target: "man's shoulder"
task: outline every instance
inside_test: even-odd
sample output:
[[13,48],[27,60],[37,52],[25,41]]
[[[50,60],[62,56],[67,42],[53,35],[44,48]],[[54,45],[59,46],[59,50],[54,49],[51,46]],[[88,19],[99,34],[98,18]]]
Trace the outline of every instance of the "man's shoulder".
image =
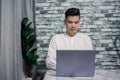
[[59,38],[63,36],[64,36],[63,32],[62,34],[57,34],[53,35],[52,39],[53,38]]
[[81,37],[90,38],[90,36],[84,33],[79,33],[77,34]]

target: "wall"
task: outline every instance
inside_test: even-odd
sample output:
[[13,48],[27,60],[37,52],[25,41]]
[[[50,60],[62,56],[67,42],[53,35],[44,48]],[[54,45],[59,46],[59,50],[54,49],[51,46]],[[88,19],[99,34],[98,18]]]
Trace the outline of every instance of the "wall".
[[120,68],[120,27],[120,0],[36,0],[35,7],[36,5],[36,13],[35,11],[36,17],[36,29],[37,37],[38,45],[37,43],[38,50],[37,52],[40,56],[40,61],[43,61],[42,69],[43,67],[44,69],[45,65],[44,61],[47,53],[48,47],[48,45],[50,41],[51,36],[52,36],[57,33],[61,33],[65,31],[65,27],[63,23],[64,17],[64,13],[68,8],[73,7],[79,8],[81,12],[81,24],[79,30],[79,32],[82,32],[89,35],[92,39],[93,44],[98,53],[96,56],[96,69],[116,69]]

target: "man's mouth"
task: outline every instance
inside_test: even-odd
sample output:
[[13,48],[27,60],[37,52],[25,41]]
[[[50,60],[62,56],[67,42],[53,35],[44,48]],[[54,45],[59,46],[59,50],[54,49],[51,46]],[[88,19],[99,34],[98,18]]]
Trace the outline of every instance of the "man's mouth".
[[75,29],[69,29],[72,31],[77,30]]

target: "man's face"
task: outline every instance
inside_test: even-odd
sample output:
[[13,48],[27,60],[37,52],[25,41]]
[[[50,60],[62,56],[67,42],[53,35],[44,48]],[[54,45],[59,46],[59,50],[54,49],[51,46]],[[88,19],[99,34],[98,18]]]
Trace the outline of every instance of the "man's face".
[[80,17],[78,16],[68,16],[64,21],[64,22],[66,26],[67,32],[72,33],[76,33],[78,29],[80,22]]

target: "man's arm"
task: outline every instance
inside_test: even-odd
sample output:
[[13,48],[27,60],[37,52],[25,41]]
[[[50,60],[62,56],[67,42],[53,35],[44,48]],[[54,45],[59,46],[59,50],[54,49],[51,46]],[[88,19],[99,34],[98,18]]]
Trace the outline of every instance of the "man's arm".
[[53,37],[50,42],[48,50],[48,52],[46,60],[46,65],[48,69],[56,70],[56,46],[54,41],[54,37]]
[[87,49],[90,50],[94,50],[91,38],[89,36],[85,39],[88,39],[86,41]]

